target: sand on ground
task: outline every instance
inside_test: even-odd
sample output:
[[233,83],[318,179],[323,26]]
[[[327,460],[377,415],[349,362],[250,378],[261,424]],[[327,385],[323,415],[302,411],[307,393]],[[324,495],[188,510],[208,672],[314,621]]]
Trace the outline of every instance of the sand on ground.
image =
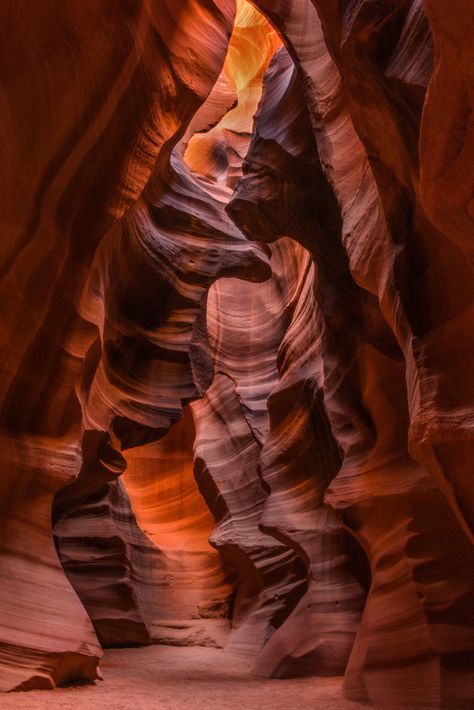
[[107,650],[100,664],[104,680],[92,685],[84,685],[48,691],[34,691],[5,694],[0,700],[0,709],[33,710],[67,709],[102,710],[351,710],[363,709],[367,710],[369,706],[345,700],[342,696],[342,678],[268,679],[252,678],[234,658],[227,655],[220,649],[197,647],[177,647],[156,645],[144,648]]

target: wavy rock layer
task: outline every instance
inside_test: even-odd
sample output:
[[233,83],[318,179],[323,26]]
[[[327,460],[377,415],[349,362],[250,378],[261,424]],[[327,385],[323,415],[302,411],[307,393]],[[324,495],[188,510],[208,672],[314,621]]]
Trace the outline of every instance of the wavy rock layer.
[[233,381],[227,375],[218,374],[206,396],[193,406],[196,427],[195,468],[198,485],[216,520],[210,541],[220,552],[226,564],[233,574],[236,594],[233,606],[233,628],[227,647],[228,651],[251,660],[259,651],[272,632],[288,614],[296,600],[300,598],[306,585],[301,563],[292,551],[259,530],[259,522],[266,497],[258,474],[259,446],[243,414]]
[[[81,500],[124,468],[108,442],[108,432],[120,446],[143,435],[143,425],[156,431],[167,419],[136,405],[141,380],[138,362],[144,356],[149,371],[154,354],[146,351],[143,329],[139,352],[130,348],[114,358],[112,341],[123,326],[110,324],[110,308],[117,308],[118,286],[110,270],[98,271],[113,255],[105,256],[108,246],[121,249],[122,225],[103,235],[140,195],[153,170],[158,174],[167,167],[170,149],[214,84],[224,60],[234,14],[232,1],[200,2],[184,1],[177,6],[170,3],[150,11],[147,2],[117,9],[113,3],[74,4],[59,8],[50,2],[31,9],[21,2],[2,10],[4,33],[3,70],[5,85],[2,137],[7,154],[2,191],[2,214],[7,235],[2,255],[2,416],[1,427],[2,475],[0,689],[50,687],[62,682],[94,678],[101,651],[89,619],[59,564],[51,533],[51,507],[54,494],[89,468],[104,476],[78,493]],[[129,313],[124,321],[123,339],[132,338]],[[34,105],[35,122],[25,120]],[[205,53],[200,51],[203,41],[209,46]],[[111,384],[108,395],[100,387]]]
[[137,525],[128,497],[120,479],[106,485],[79,508],[61,519],[54,530],[58,553],[63,569],[91,619],[98,638],[103,647],[145,645],[151,643],[152,620],[149,613],[149,589],[154,580],[151,571],[158,553]]
[[[268,429],[268,415],[266,400],[276,380],[276,355],[288,318],[286,312],[301,255],[289,242],[286,249],[275,250],[271,257],[272,278],[263,284],[248,284],[244,288],[234,279],[217,282],[209,292],[207,320],[210,346],[217,374],[204,399],[191,405],[196,424],[195,463],[196,476],[201,490],[217,521],[211,539],[233,572],[236,595],[233,612],[233,628],[226,650],[252,659],[256,658],[275,628],[279,627],[306,589],[306,577],[304,565],[290,548],[263,533],[259,527],[267,496],[260,475],[260,456],[263,439]],[[282,263],[286,254],[287,264]]]
[[161,441],[131,450],[127,454],[128,466],[123,479],[139,524],[154,545],[158,564],[154,570],[152,605],[153,620],[157,625],[172,621],[213,618],[227,618],[231,612],[229,608],[232,592],[218,554],[209,546],[208,541],[213,525],[212,516],[199,491],[193,474],[193,450],[195,435],[193,420],[189,408],[186,408],[183,417]]
[[28,4],[22,0],[2,8],[2,180],[0,460],[0,691],[45,687],[97,678],[101,646],[161,642],[222,646],[249,659],[255,672],[271,676],[345,673],[345,693],[381,708],[471,709],[474,692],[474,490],[471,484],[474,432],[473,128],[472,11],[467,2],[431,0],[254,0],[193,0],[123,3],[104,1]]
[[[206,290],[220,276],[239,276],[257,281],[271,274],[263,250],[245,241],[224,212],[231,190],[191,173],[182,159],[191,137],[197,130],[212,141],[213,126],[231,111],[249,119],[261,93],[262,59],[249,69],[249,77],[236,96],[225,72],[235,81],[230,67],[241,43],[253,45],[257,60],[255,31],[261,36],[266,20],[241,3],[224,69],[206,102],[195,115],[182,141],[176,146],[166,170],[155,170],[144,192],[122,220],[106,234],[96,254],[81,305],[87,319],[95,319],[103,340],[100,363],[92,362],[82,385],[83,408],[90,428],[111,431],[116,448],[122,449],[162,437],[181,415],[183,403],[201,395],[212,379],[213,365],[207,350],[205,323]],[[105,594],[107,583],[93,590],[84,588],[76,574],[74,586],[92,618],[103,644],[142,643],[150,632],[155,640],[182,639],[181,624],[199,617],[228,615],[230,589],[224,580],[225,573],[207,541],[210,524],[203,535],[198,531],[200,498],[192,478],[192,465],[169,469],[180,448],[186,461],[186,446],[192,446],[195,431],[185,421],[160,444],[130,450],[123,460],[107,445],[117,474],[128,465],[125,481],[139,525],[149,534],[154,547],[144,575],[135,565],[131,570],[132,595],[127,600]],[[97,470],[93,454],[74,483],[59,493],[55,503],[56,519],[69,511],[77,524],[84,515],[83,534],[90,516],[90,504],[95,505],[102,472],[106,483],[115,472]],[[72,545],[61,540],[63,524],[55,526],[60,553],[68,546],[67,554],[61,558],[71,580],[74,565]],[[120,573],[114,581],[110,567],[96,555],[95,575],[118,587],[122,585]],[[101,544],[107,545],[107,529],[116,526],[107,511],[114,508],[105,498],[101,509],[104,537]],[[107,608],[122,624],[105,626],[95,612]],[[129,628],[129,605],[145,625]],[[146,615],[141,610],[139,600],[141,588],[149,589]],[[186,487],[193,498],[194,513],[187,503]],[[175,516],[176,534],[171,536],[168,526]],[[78,549],[77,567],[84,556]],[[270,39],[269,50],[277,40]]]
[[[268,632],[251,647],[247,625],[256,631],[255,611],[247,601],[246,613],[234,613],[234,627],[227,648],[230,652],[247,640],[246,656],[255,656],[255,671],[267,675],[341,673],[345,669],[365,596],[349,568],[344,530],[331,511],[322,509],[323,478],[339,466],[339,456],[320,403],[318,360],[314,349],[319,341],[314,295],[314,268],[309,254],[292,240],[283,239],[272,245],[272,278],[266,283],[243,286],[234,280],[218,281],[210,291],[208,302],[208,326],[210,345],[218,375],[203,401],[191,405],[196,418],[196,465],[199,484],[218,521],[211,540],[217,546],[223,537],[242,558],[236,577],[238,601],[249,575],[243,562],[254,554],[248,540],[258,541],[259,553],[265,544],[268,559],[277,540],[281,552],[285,551],[301,579],[297,595],[294,591],[296,579],[288,579],[283,566],[278,578],[276,565],[272,577],[279,590],[273,594],[283,609]],[[245,501],[234,512],[231,506],[221,507],[220,500],[237,481],[239,496]],[[237,432],[247,431],[246,456],[238,455],[244,445],[237,439]],[[260,501],[258,515],[250,503],[259,495]],[[267,580],[262,599],[272,590]],[[275,76],[282,77],[281,61]],[[219,548],[225,555],[228,548],[221,543]],[[319,437],[329,444],[319,446]],[[320,453],[327,458],[317,463]],[[257,514],[257,527],[251,516]],[[257,608],[261,620],[264,612]]]
[[[319,352],[323,365],[324,408],[342,455],[342,467],[332,482],[326,500],[334,507],[367,553],[373,581],[346,675],[346,690],[350,697],[374,701],[378,707],[468,707],[472,693],[472,629],[473,579],[464,566],[465,555],[472,559],[472,548],[465,534],[469,501],[455,485],[465,479],[459,466],[449,465],[450,488],[439,465],[437,438],[442,435],[447,456],[452,435],[446,428],[457,410],[457,395],[451,392],[450,400],[436,400],[448,380],[438,381],[439,371],[454,364],[447,356],[445,333],[470,319],[472,275],[461,253],[425,220],[417,197],[419,164],[414,154],[425,87],[430,76],[431,40],[420,4],[352,4],[339,16],[321,1],[317,13],[310,3],[274,4],[263,7],[286,39],[304,78],[302,89],[308,109],[306,124],[293,108],[303,102],[287,99],[280,80],[283,60],[279,57],[269,71],[244,172],[228,211],[248,235],[273,241],[281,234],[291,235],[311,250],[318,267],[317,307],[323,319]],[[459,275],[459,289],[445,298],[441,313],[437,292],[450,269]],[[263,520],[264,529],[272,530],[272,513],[278,522],[278,507],[267,507]],[[466,341],[452,332],[449,353]],[[378,64],[382,45],[388,68],[382,72]],[[463,415],[462,426],[469,426],[469,416]],[[422,301],[414,304],[415,287]],[[438,538],[442,519],[443,541]]]
[[[261,248],[248,242],[232,224],[224,211],[231,192],[227,188],[213,185],[190,173],[177,153],[172,155],[165,186],[161,172],[152,176],[143,195],[120,221],[105,235],[97,252],[83,301],[83,307],[91,318],[96,315],[103,343],[100,361],[83,376],[81,393],[84,415],[91,429],[108,430],[117,449],[126,449],[163,436],[182,415],[182,403],[199,397],[212,379],[213,365],[209,354],[202,311],[210,285],[220,276],[238,276],[259,281],[270,274],[267,256]],[[93,447],[76,480],[57,494],[55,501],[55,517],[60,518],[72,510],[76,521],[82,513],[88,518],[91,498],[95,501],[98,488],[123,471],[127,461],[107,442],[107,461],[99,468],[97,460],[104,450]],[[190,597],[184,604],[184,591],[193,587],[210,553],[203,551],[204,559],[186,576],[185,568],[175,575],[183,577],[174,590],[175,618],[179,618],[179,599],[186,619],[188,609],[195,606]],[[157,468],[150,475],[163,476],[166,469],[160,463],[163,452],[157,451]],[[105,304],[102,312],[93,309],[97,302]],[[156,491],[157,505],[164,505],[158,498],[162,495],[159,487]],[[96,599],[96,605],[107,605],[107,599]],[[116,645],[121,639],[109,637],[108,643]],[[155,524],[163,524],[163,517],[158,515]],[[62,529],[57,529],[60,550]],[[140,457],[140,452],[128,456],[134,460]],[[73,565],[68,551],[67,566]],[[160,617],[160,603],[154,614]],[[128,253],[127,262],[119,256]],[[184,564],[176,560],[177,569]]]

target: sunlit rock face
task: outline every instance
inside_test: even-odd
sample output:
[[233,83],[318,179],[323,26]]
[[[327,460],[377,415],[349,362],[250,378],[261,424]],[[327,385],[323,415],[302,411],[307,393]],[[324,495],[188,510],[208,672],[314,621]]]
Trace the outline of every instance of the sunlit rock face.
[[[237,12],[225,62],[221,75],[208,102],[202,108],[189,128],[189,139],[186,143],[184,158],[190,168],[218,182],[233,187],[241,174],[241,166],[249,145],[252,133],[253,117],[260,99],[263,77],[274,52],[281,44],[281,40],[266,18],[247,1],[241,0],[237,4]],[[218,104],[218,99],[222,102],[226,96],[229,104],[209,131],[199,120]]]
[[[155,642],[191,645],[195,642],[204,645],[224,645],[229,631],[233,589],[219,555],[208,543],[213,526],[213,517],[200,492],[194,476],[193,453],[195,431],[191,411],[187,407],[182,418],[160,442],[129,450],[127,454],[128,465],[123,479],[140,527],[153,545],[154,554],[149,567],[147,618],[151,625],[151,635]],[[137,572],[142,575],[142,568],[137,564]]]
[[469,3],[432,0],[257,0],[55,3],[16,3],[2,10],[2,207],[1,356],[0,691],[26,690],[97,678],[101,647],[161,643],[219,646],[248,661],[252,673],[269,676],[345,675],[345,695],[384,708],[471,709],[474,695],[474,501],[471,475],[474,435],[473,123],[472,12]]
[[[425,88],[431,75],[432,41],[422,7],[360,3],[339,16],[322,3],[318,13],[308,3],[276,4],[264,8],[284,35],[302,73],[305,101],[289,101],[282,87],[282,59],[278,57],[270,68],[243,177],[227,210],[249,236],[273,241],[282,233],[293,236],[310,249],[318,267],[317,303],[321,312],[324,407],[342,456],[342,465],[324,497],[367,552],[371,570],[371,588],[346,672],[346,692],[354,699],[371,700],[378,706],[468,707],[472,693],[472,573],[465,568],[465,555],[472,559],[465,514],[470,500],[453,496],[433,451],[441,434],[449,453],[449,416],[439,398],[446,381],[429,368],[448,366],[447,353],[462,345],[464,337],[446,341],[441,330],[458,327],[459,308],[470,321],[472,278],[466,258],[428,222],[419,201],[419,157],[412,149],[418,135]],[[459,274],[459,288],[440,302],[439,283],[446,285],[452,272]],[[278,508],[269,506],[262,519],[264,529],[272,530],[272,512],[278,524]],[[458,685],[461,657],[468,667],[463,688]],[[302,127],[303,113],[288,108],[307,104],[306,128]],[[462,470],[448,468],[450,481],[462,480]],[[468,409],[457,410],[465,427],[469,425]],[[383,72],[377,64],[383,49]],[[439,520],[444,532],[439,541]],[[457,618],[466,619],[460,630]]]
[[[339,455],[321,403],[321,362],[318,356],[319,322],[315,306],[315,269],[308,251],[288,238],[272,245],[272,279],[242,288],[236,280],[216,282],[208,297],[208,335],[219,374],[204,399],[191,405],[196,421],[196,475],[201,489],[218,519],[210,540],[233,564],[237,574],[233,629],[226,649],[254,658],[254,671],[272,676],[342,673],[347,663],[365,594],[349,564],[347,536],[333,512],[322,506],[322,493],[339,465]],[[249,595],[248,580],[259,577],[264,583]],[[253,575],[246,569],[252,562]]]
[[[1,690],[49,686],[68,681],[94,678],[101,651],[90,620],[64,574],[55,551],[51,529],[52,496],[78,476],[81,467],[87,484],[78,494],[79,501],[117,475],[124,465],[113,451],[149,428],[159,432],[162,422],[152,407],[148,421],[146,395],[138,407],[141,366],[126,374],[128,364],[113,349],[113,340],[133,338],[141,328],[141,348],[123,357],[144,358],[148,374],[155,354],[147,351],[145,329],[154,329],[156,322],[129,324],[135,315],[130,310],[122,325],[111,326],[111,312],[120,300],[112,269],[118,263],[115,275],[132,265],[133,256],[119,253],[124,226],[112,226],[138,198],[151,175],[167,171],[170,150],[212,88],[222,68],[235,13],[232,1],[201,2],[186,1],[152,6],[145,2],[121,5],[99,2],[62,5],[48,2],[32,7],[20,2],[1,11],[4,30],[2,137],[6,151],[2,187],[3,230],[9,234],[2,247],[2,469],[0,683]],[[153,271],[153,257],[149,253],[148,269]],[[87,482],[88,470],[98,480]]]

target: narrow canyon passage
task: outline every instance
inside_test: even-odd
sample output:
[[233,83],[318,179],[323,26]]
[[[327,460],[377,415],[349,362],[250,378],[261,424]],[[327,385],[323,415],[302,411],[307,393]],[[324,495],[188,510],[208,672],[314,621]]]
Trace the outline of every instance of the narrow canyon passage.
[[474,706],[474,277],[474,56],[474,12],[467,3],[436,0],[86,0],[6,1],[0,8],[3,83],[0,134],[5,150],[2,187],[0,430],[0,708],[214,708],[347,710],[370,706],[384,710],[471,710]]

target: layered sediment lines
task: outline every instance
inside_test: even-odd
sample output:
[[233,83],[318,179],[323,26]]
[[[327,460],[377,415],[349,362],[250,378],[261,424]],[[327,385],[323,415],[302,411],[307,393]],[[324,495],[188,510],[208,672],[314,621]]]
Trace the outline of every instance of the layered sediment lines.
[[[203,400],[191,405],[196,421],[196,471],[199,485],[215,516],[216,524],[211,540],[227,560],[232,550],[236,592],[233,628],[226,650],[254,657],[254,670],[263,675],[334,674],[344,672],[363,605],[364,593],[350,569],[345,534],[334,513],[321,505],[326,479],[339,465],[338,453],[325,416],[320,407],[318,360],[315,349],[318,344],[318,326],[314,295],[315,270],[309,253],[294,241],[283,238],[272,245],[272,278],[263,284],[249,284],[244,288],[236,280],[220,281],[211,288],[208,301],[208,328],[210,345],[218,375]],[[255,576],[246,569],[257,553],[264,583],[263,590],[253,591],[254,601],[249,600],[248,580]],[[272,584],[264,566],[272,565]],[[288,577],[287,566],[292,560],[293,574]],[[319,437],[329,445],[320,445]]]
[[232,588],[228,581],[218,553],[208,543],[213,526],[213,517],[200,493],[194,477],[193,464],[193,452],[195,433],[191,411],[187,407],[182,418],[163,439],[156,443],[130,450],[127,454],[128,465],[123,480],[139,524],[153,544],[157,551],[153,582],[153,621],[159,623],[183,620],[229,617]]
[[55,540],[60,561],[70,583],[79,597],[92,622],[98,639],[102,647],[147,645],[151,643],[153,615],[152,609],[154,576],[152,572],[158,556],[158,551],[138,526],[122,481],[118,479],[105,485],[78,508],[61,518],[54,528]]
[[2,180],[0,459],[0,691],[42,688],[97,678],[101,646],[171,643],[216,645],[247,659],[255,673],[272,677],[345,674],[345,694],[380,708],[471,709],[474,692],[474,491],[471,481],[474,434],[473,124],[472,13],[468,3],[433,0],[293,0],[191,0],[125,3],[45,1],[37,6],[21,1],[2,8]]
[[[183,403],[201,396],[212,380],[213,365],[209,350],[204,317],[207,291],[217,278],[227,276],[259,281],[271,275],[267,256],[262,248],[247,241],[226,215],[224,208],[231,194],[229,188],[214,185],[190,173],[177,151],[172,154],[164,184],[161,172],[152,176],[142,196],[120,221],[105,235],[96,254],[81,305],[85,316],[96,319],[102,343],[99,362],[87,362],[80,389],[84,417],[90,431],[109,431],[105,447],[102,438],[93,444],[77,478],[57,494],[54,507],[55,521],[71,513],[76,523],[83,513],[88,519],[90,502],[96,500],[98,489],[123,471],[127,462],[118,452],[161,438],[181,416]],[[176,586],[173,590],[176,617],[181,599],[184,619],[201,600],[191,601],[193,585],[201,586],[198,578],[206,561],[210,572],[213,556],[202,549],[203,558],[186,572],[186,564],[175,559]],[[165,472],[160,461],[167,454],[158,450],[156,467],[149,474],[162,479]],[[151,622],[161,617],[160,606],[166,602],[162,600],[154,606],[153,617],[144,621],[149,631]],[[163,554],[167,544],[165,529],[161,528],[162,542],[155,541]],[[108,634],[107,645],[117,645],[121,639]],[[60,523],[56,533],[62,551],[62,527]],[[129,455],[129,460],[140,459],[140,449]],[[133,466],[126,479],[133,487]],[[73,565],[70,550],[66,561],[70,570]],[[158,506],[162,492],[159,487],[155,493]],[[104,598],[96,600],[96,605],[108,604]],[[132,505],[140,518],[140,504]],[[140,581],[139,568],[131,575]],[[185,490],[179,488],[181,507]],[[158,514],[155,525],[165,522]],[[98,459],[106,459],[103,465],[97,466]],[[140,643],[140,632],[133,642]],[[182,506],[180,523],[184,525]],[[186,588],[190,597],[184,601]],[[127,261],[119,256],[126,253]]]
[[[295,3],[264,7],[287,41],[304,80],[302,86],[308,109],[307,128],[284,105],[299,106],[279,92],[277,61],[269,71],[255,126],[255,135],[229,211],[247,234],[273,240],[283,233],[294,237],[312,251],[318,268],[317,300],[323,323],[319,354],[322,359],[324,408],[342,456],[342,467],[331,483],[326,499],[365,550],[371,567],[371,587],[346,674],[346,691],[350,697],[374,701],[377,707],[468,707],[472,693],[472,627],[473,579],[462,561],[473,552],[468,540],[465,511],[470,503],[460,491],[456,499],[449,484],[464,480],[459,466],[448,465],[449,482],[443,477],[438,458],[432,455],[440,436],[447,455],[451,434],[440,426],[458,412],[465,426],[469,426],[468,406],[456,409],[455,399],[470,395],[451,380],[450,413],[438,398],[449,380],[438,381],[434,369],[453,364],[447,354],[464,341],[460,335],[445,341],[441,334],[470,320],[472,274],[464,257],[423,216],[418,197],[418,156],[414,152],[425,88],[430,76],[431,39],[421,6],[413,2],[412,7],[361,3],[337,17],[326,4]],[[459,288],[441,304],[437,295],[439,286],[448,282],[449,273],[459,273]],[[382,71],[376,62],[382,42],[389,69]],[[314,132],[313,150],[321,162],[309,159],[311,122]],[[271,529],[271,506],[263,518],[264,529]],[[438,531],[440,519],[447,534],[440,543]],[[297,136],[307,136],[298,150]],[[328,187],[336,200],[328,200]],[[457,684],[462,673],[465,686]],[[465,619],[460,630],[457,618]]]
[[[1,210],[8,235],[2,259],[2,457],[2,572],[1,689],[49,687],[62,682],[94,678],[100,649],[89,618],[65,577],[54,548],[50,522],[53,496],[82,472],[81,484],[59,500],[56,513],[65,513],[124,469],[114,450],[142,440],[152,430],[156,439],[170,422],[168,411],[177,412],[182,384],[160,414],[139,392],[156,359],[155,344],[145,338],[157,321],[131,323],[140,275],[131,273],[122,298],[112,270],[126,280],[127,263],[153,273],[152,237],[148,229],[148,255],[132,256],[139,237],[128,235],[125,225],[112,226],[138,198],[153,171],[156,176],[169,171],[170,149],[211,90],[223,64],[234,17],[234,3],[223,0],[215,3],[188,2],[151,9],[146,2],[122,9],[99,3],[58,8],[52,3],[28,10],[20,3],[2,11],[5,39],[3,56],[6,94],[1,133],[7,147]],[[201,262],[205,280],[214,277],[223,263],[214,254],[209,265]],[[159,283],[145,296],[150,284],[142,276],[142,299],[155,299]],[[117,338],[128,345],[120,356],[114,349]],[[132,231],[140,209],[126,216]],[[35,121],[25,121],[30,106],[35,106]],[[113,311],[125,321],[112,326]],[[231,271],[241,258],[229,257]],[[205,53],[200,50],[203,40],[209,46]]]
[[242,289],[234,279],[216,283],[210,291],[208,302],[208,328],[210,345],[217,375],[204,400],[191,405],[196,423],[195,465],[197,478],[200,488],[216,519],[216,523],[211,540],[233,571],[236,591],[232,631],[226,650],[255,660],[276,628],[280,626],[303,594],[307,586],[305,565],[290,548],[262,532],[259,527],[267,497],[261,477],[260,464],[261,447],[270,427],[266,401],[277,380],[276,358],[279,346],[288,325],[299,267],[305,258],[303,250],[293,243],[285,240],[272,251],[272,278],[265,283],[248,285]]

